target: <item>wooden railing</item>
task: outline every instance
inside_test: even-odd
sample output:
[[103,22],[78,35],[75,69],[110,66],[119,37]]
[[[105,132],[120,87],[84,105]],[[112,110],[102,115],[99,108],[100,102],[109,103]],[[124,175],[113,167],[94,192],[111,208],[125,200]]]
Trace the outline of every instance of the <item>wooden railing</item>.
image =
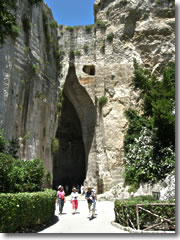
[[[145,211],[145,212],[149,213],[149,214],[154,216],[158,219],[160,219],[160,223],[153,224],[153,225],[143,229],[144,231],[149,230],[156,227],[161,225],[165,222],[168,222],[175,230],[175,225],[173,221],[174,219],[175,221],[175,216],[172,216],[172,218],[168,219],[158,215],[158,214],[152,212],[142,207],[146,205],[144,204],[136,204],[136,211],[137,227],[139,231],[140,229],[140,225],[139,210]],[[150,203],[152,204],[147,204],[150,206],[175,206],[175,203]]]
[[[144,207],[155,206],[166,206],[175,207],[175,203],[151,203],[147,204],[135,204],[134,206],[135,210],[134,215],[134,219],[131,219],[132,216],[125,210],[129,207],[125,205],[122,206],[121,217],[123,219],[125,227],[126,226],[128,226],[134,229],[135,230],[140,230],[147,231],[151,229],[155,230],[159,229],[160,226],[164,231],[169,230],[174,230],[175,228],[175,214],[169,218],[158,215],[158,214],[147,209]],[[140,222],[142,211],[143,211],[152,216],[155,217],[155,221],[154,219],[152,223],[151,219],[149,222],[147,219],[147,223],[141,222]],[[114,209],[115,213],[115,221],[119,222],[119,223],[123,224],[120,220],[120,213]],[[166,224],[162,226],[161,227],[162,224]]]

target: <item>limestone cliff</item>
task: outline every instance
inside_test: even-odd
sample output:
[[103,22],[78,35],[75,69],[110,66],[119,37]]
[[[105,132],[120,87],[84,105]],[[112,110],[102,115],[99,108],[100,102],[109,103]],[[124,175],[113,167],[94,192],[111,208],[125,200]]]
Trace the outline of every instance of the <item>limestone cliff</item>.
[[[103,192],[115,185],[124,182],[123,176],[124,162],[123,140],[128,124],[127,120],[124,115],[124,111],[130,107],[138,109],[139,105],[137,101],[138,93],[133,91],[131,84],[133,69],[133,59],[136,58],[139,63],[159,74],[168,62],[175,59],[175,7],[173,2],[166,0],[162,2],[150,0],[97,0],[94,5],[95,24],[90,26],[73,27],[60,26],[56,29],[51,27],[53,18],[50,9],[44,4],[38,4],[30,7],[27,0],[16,12],[19,25],[21,29],[21,34],[14,43],[10,38],[0,51],[1,70],[0,75],[0,123],[6,130],[7,138],[18,137],[22,138],[23,143],[21,153],[23,158],[39,157],[44,161],[46,168],[54,175],[54,186],[61,183],[70,185],[83,183],[96,186],[99,192]],[[58,87],[63,91],[64,99],[61,118],[57,119]],[[51,154],[51,142],[54,137],[59,138],[60,146],[56,154]],[[22,23],[24,14],[31,20],[31,28],[26,34]],[[99,103],[102,96],[106,97],[107,103],[103,105]],[[58,46],[58,64],[55,54]]]
[[57,86],[59,85],[57,75],[57,66],[54,52],[57,46],[57,33],[56,28],[52,28],[49,23],[53,19],[51,11],[47,6],[40,4],[31,5],[29,1],[19,1],[16,2],[18,7],[16,12],[17,22],[20,29],[20,35],[16,40],[9,38],[0,50],[0,126],[5,129],[6,139],[19,138],[21,146],[20,155],[21,159],[31,159],[38,157],[43,160],[48,171],[52,172],[51,145],[51,139],[54,137],[57,126],[57,111],[56,107],[58,100],[58,91]]

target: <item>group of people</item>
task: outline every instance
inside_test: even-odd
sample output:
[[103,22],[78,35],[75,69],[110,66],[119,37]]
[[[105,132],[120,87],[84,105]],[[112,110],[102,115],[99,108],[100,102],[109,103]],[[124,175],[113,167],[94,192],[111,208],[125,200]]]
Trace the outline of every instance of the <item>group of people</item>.
[[[89,213],[89,218],[91,221],[94,217],[95,218],[96,205],[97,197],[96,192],[93,188],[89,186],[87,189],[87,191],[85,193],[85,199],[87,200]],[[65,193],[64,189],[62,185],[59,185],[57,193],[57,203],[59,206],[59,214],[62,214],[63,209],[65,201]],[[76,187],[73,187],[71,195],[72,210],[72,214],[74,214],[77,212],[78,206],[78,192]],[[82,195],[82,192],[81,193]]]

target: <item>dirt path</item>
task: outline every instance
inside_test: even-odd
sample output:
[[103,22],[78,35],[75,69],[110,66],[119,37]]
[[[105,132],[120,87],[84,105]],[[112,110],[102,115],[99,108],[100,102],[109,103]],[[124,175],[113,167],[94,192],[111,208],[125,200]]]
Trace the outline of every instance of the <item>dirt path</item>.
[[111,224],[111,221],[114,221],[114,209],[113,211],[114,204],[113,202],[107,201],[97,202],[97,212],[96,218],[92,219],[94,220],[89,220],[88,215],[88,211],[87,202],[84,200],[80,200],[78,210],[76,214],[72,216],[72,208],[71,204],[69,200],[66,200],[63,211],[63,214],[61,215],[58,214],[58,207],[56,207],[55,215],[56,221],[54,224],[47,228],[39,232],[40,233],[129,233],[118,228],[116,227]]

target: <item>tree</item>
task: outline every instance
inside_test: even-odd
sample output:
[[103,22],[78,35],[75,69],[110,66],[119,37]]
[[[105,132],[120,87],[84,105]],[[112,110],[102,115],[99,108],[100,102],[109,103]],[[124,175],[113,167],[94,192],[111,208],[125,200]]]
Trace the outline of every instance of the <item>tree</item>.
[[126,183],[133,185],[132,188],[137,188],[140,182],[154,182],[164,178],[175,168],[175,63],[170,63],[163,73],[163,79],[159,80],[156,76],[150,73],[150,71],[142,69],[134,59],[134,73],[132,81],[135,89],[141,90],[140,97],[143,101],[143,113],[140,117],[135,110],[130,109],[125,112],[128,119],[129,124],[126,135],[124,139],[124,147],[126,160],[125,171],[125,179]]
[[175,146],[175,63],[173,62],[169,63],[168,67],[164,70],[163,75],[163,80],[161,81],[154,75],[150,73],[150,71],[142,69],[137,63],[134,59],[134,71],[133,82],[135,89],[141,90],[140,96],[144,102],[143,107],[144,112],[144,116],[151,118],[153,123],[153,127],[158,129],[157,131],[157,135],[159,139],[164,146],[165,147],[171,145]]

